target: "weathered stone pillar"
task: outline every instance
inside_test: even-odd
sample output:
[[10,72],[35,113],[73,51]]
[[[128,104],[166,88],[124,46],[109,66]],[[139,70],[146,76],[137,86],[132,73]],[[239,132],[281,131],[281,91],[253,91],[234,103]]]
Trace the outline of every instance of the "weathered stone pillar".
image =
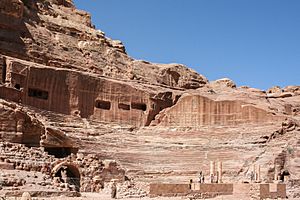
[[276,165],[274,167],[274,181],[277,181],[278,179],[278,171]]
[[16,124],[16,134],[14,140],[14,142],[22,143],[23,137],[23,131],[25,120],[24,114],[18,110],[16,112],[16,121],[17,119]]
[[217,165],[217,170],[218,178],[217,182],[220,183],[222,183],[222,163],[220,160]]
[[12,69],[12,61],[6,59],[5,64],[5,83],[10,85],[11,87],[12,79],[12,73],[10,72],[14,71]]
[[254,163],[253,167],[254,181],[255,183],[257,179],[257,174],[256,165]]
[[260,182],[261,178],[260,175],[261,177],[261,171],[260,173],[261,167],[262,166],[258,165],[257,173],[257,177],[256,181],[259,182]]
[[215,173],[215,162],[214,161],[210,161],[210,175],[214,175]]
[[214,161],[210,161],[210,182],[213,183],[214,182],[215,170],[215,162]]

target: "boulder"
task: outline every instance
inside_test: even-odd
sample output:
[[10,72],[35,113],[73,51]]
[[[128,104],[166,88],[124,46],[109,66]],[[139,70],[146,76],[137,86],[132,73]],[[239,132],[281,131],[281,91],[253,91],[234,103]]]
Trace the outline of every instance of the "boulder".
[[220,79],[210,82],[210,85],[213,87],[223,87],[236,88],[236,85],[231,79],[227,78],[224,78]]
[[280,86],[275,86],[271,88],[270,88],[265,92],[269,93],[281,93],[283,91]]
[[288,86],[284,88],[283,89],[284,92],[288,92],[292,93],[296,95],[300,95],[300,86]]

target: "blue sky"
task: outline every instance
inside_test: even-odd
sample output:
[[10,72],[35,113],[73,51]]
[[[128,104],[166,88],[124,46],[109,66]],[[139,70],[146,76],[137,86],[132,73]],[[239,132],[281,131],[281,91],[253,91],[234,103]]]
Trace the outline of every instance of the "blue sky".
[[235,81],[238,86],[244,85],[264,89],[277,85],[283,87],[289,85],[300,85],[300,0],[167,0],[73,0],[78,8],[90,12],[96,28],[105,32],[107,37],[120,40],[125,44],[127,52],[131,57],[158,63],[183,63],[211,80],[227,77]]

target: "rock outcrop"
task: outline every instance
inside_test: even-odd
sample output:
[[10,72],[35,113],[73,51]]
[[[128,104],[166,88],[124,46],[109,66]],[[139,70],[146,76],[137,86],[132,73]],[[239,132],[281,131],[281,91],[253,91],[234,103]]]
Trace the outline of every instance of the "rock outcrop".
[[206,97],[199,95],[186,95],[181,97],[175,106],[165,110],[160,118],[159,123],[160,125],[168,127],[178,126],[185,127],[198,127],[208,125],[229,125],[250,123],[254,123],[259,124],[268,122],[279,121],[281,117],[272,115],[272,113],[256,107],[253,105],[238,100],[234,101],[215,101]]
[[231,80],[227,78],[222,78],[224,79],[219,79],[210,83],[212,85],[214,86],[212,87],[219,87],[217,86],[221,87],[225,87],[236,88],[236,84]]
[[[4,17],[0,22],[0,26],[7,28],[1,32],[0,43],[0,50],[5,55],[30,61],[51,67],[69,69],[84,72],[88,72],[100,76],[102,75],[113,78],[128,80],[132,79],[152,84],[162,84],[173,87],[192,88],[197,88],[202,86],[207,83],[207,79],[182,65],[176,64],[168,65],[156,64],[140,61],[135,61],[127,55],[124,47],[120,41],[112,40],[106,37],[104,33],[93,28],[90,15],[83,11],[79,11],[74,8],[71,2],[63,0],[52,0],[41,1],[25,0],[25,6],[21,0],[10,1],[10,0],[1,1],[0,8],[0,14]],[[17,20],[14,27],[11,19]]]

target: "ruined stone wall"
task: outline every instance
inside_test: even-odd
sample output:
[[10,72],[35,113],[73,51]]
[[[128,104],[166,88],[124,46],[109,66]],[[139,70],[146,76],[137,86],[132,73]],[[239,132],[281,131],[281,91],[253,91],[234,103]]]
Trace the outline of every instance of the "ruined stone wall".
[[152,183],[154,184],[150,184],[150,190],[149,194],[151,197],[160,196],[166,196],[170,197],[175,196],[183,196],[187,195],[190,191],[190,185],[188,184],[178,184],[156,183]]
[[14,110],[6,105],[1,105],[0,110],[0,138],[3,140],[9,141],[10,140],[17,140],[21,141],[21,139],[20,138],[16,139],[17,128],[16,123],[17,125],[17,121]]
[[195,127],[193,126],[214,125],[234,125],[244,123],[257,123],[270,122],[277,119],[276,117],[264,110],[248,104],[242,102],[238,100],[232,101],[215,101],[203,96],[197,95],[188,95],[181,98],[176,105],[168,109],[164,112],[158,117],[160,126],[188,126]]
[[20,91],[15,89],[16,88],[7,88],[9,87],[0,86],[0,98],[6,99],[9,100],[16,102],[20,102],[21,100],[21,93]]
[[[62,181],[56,178],[60,176],[59,169],[66,167],[77,172],[76,177],[80,178],[80,191],[85,192],[98,192],[109,182],[113,179],[122,182],[125,180],[125,171],[116,161],[110,160],[103,160],[94,154],[89,154],[85,155],[81,154],[74,154],[65,158],[56,158],[55,156],[48,154],[43,147],[33,147],[29,148],[22,144],[16,144],[0,141],[0,170],[18,170],[18,172],[23,171],[32,172],[36,173],[41,172],[44,180],[38,185],[46,186],[45,190],[49,189],[49,185],[53,190],[60,190],[64,187],[64,191],[72,190],[72,183],[68,183],[67,189]],[[26,184],[31,184],[24,181],[20,184],[14,184],[22,181],[15,176],[11,178],[6,176],[5,173],[1,173],[0,176],[2,187],[0,190],[13,186],[15,190],[20,190],[17,188]],[[74,178],[72,175],[70,178]],[[36,178],[35,181],[39,181]]]
[[206,184],[194,183],[192,186],[192,190],[195,192],[197,192],[209,195],[229,195],[233,194],[233,184]]
[[3,141],[19,143],[25,144],[31,146],[40,146],[40,138],[44,133],[44,128],[42,124],[36,119],[31,117],[25,112],[16,107],[16,105],[3,102],[0,103],[0,140]]
[[274,199],[282,198],[285,199],[286,197],[286,185],[284,184],[260,184],[260,198],[263,199],[269,199],[267,198]]

